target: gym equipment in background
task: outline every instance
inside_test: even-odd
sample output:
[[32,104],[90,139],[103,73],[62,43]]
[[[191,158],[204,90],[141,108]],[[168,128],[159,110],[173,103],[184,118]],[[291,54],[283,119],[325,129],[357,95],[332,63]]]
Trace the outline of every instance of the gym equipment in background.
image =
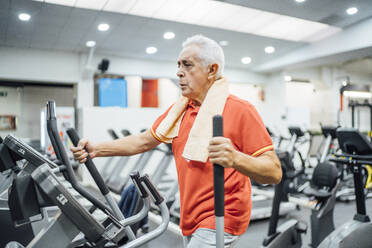
[[335,248],[339,247],[346,248],[367,248],[371,247],[372,241],[372,224],[369,217],[366,213],[366,206],[362,180],[361,167],[365,164],[372,165],[372,145],[359,131],[353,128],[339,128],[337,131],[338,142],[343,153],[338,155],[335,154],[335,158],[330,159],[331,161],[348,165],[351,169],[353,174],[355,188],[356,202],[356,206],[357,212],[352,220],[342,225],[325,238],[318,247],[321,248]]

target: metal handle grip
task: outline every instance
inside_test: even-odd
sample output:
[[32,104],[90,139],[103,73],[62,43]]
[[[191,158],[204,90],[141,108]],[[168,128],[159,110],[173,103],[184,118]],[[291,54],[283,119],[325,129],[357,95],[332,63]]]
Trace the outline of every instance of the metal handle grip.
[[[107,195],[109,192],[109,190],[104,181],[102,177],[98,171],[90,156],[88,154],[87,160],[85,163],[86,166],[92,176],[98,187],[103,195]],[[80,139],[75,129],[71,128],[70,128],[66,131],[74,146],[77,146]]]
[[148,194],[146,190],[141,183],[141,180],[140,175],[138,171],[137,171],[130,173],[130,176],[134,184],[137,188],[140,193],[142,198],[144,198],[148,197]]
[[156,188],[151,181],[148,175],[143,175],[145,176],[141,177],[141,181],[143,181],[148,189],[150,193],[154,198],[155,199],[155,203],[156,205],[160,205],[164,200],[164,199]]
[[55,151],[58,159],[66,166],[66,170],[64,174],[75,190],[79,192],[79,193],[104,212],[112,215],[114,213],[108,207],[90,193],[78,182],[71,165],[69,160],[65,149],[60,138],[57,126],[57,121],[55,113],[55,101],[48,101],[47,106],[47,112],[48,110],[47,119],[47,129],[53,148]]

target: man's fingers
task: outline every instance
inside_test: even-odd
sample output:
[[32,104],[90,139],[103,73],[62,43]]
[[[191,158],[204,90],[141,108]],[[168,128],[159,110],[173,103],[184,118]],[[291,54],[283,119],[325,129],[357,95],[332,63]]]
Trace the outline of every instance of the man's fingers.
[[80,149],[85,148],[86,144],[87,146],[88,140],[83,138],[84,139],[79,140],[78,145],[78,147],[82,148]]
[[87,152],[84,150],[80,150],[78,151],[73,153],[73,154],[75,158],[76,159],[85,153]]
[[228,154],[225,153],[225,151],[213,151],[215,152],[210,152],[209,155],[210,158],[213,158],[224,157]]
[[81,161],[86,158],[87,158],[88,154],[89,153],[85,153],[80,156],[76,158],[76,160]]
[[224,150],[231,151],[233,148],[231,144],[227,143],[222,143],[220,144],[209,145],[208,147],[208,151],[210,152],[214,152]]
[[212,145],[216,145],[227,142],[229,139],[228,139],[224,137],[213,137],[210,141],[211,142],[208,144]]
[[70,148],[70,151],[74,153],[79,151],[82,150],[80,147],[74,147],[74,146]]
[[220,145],[213,145],[208,147],[208,151],[211,153],[212,152],[217,152],[221,150],[222,148],[222,146]]

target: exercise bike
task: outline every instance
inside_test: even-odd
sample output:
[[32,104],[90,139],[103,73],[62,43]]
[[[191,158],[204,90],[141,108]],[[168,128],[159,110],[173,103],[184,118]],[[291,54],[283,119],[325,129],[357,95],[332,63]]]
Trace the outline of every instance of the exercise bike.
[[355,188],[356,202],[356,207],[357,211],[352,220],[342,225],[325,238],[318,247],[321,248],[335,248],[339,247],[346,248],[370,248],[372,245],[372,224],[369,217],[366,213],[366,209],[364,189],[362,179],[362,165],[372,165],[372,145],[357,129],[351,128],[343,128],[337,130],[338,141],[343,154],[335,155],[329,160],[339,163],[348,165],[352,170]]
[[[330,163],[321,163],[316,166],[311,180],[310,187],[305,189],[303,193],[313,198],[317,202],[311,213],[311,247],[315,247],[329,234],[334,230],[333,217],[333,211],[335,203],[335,197],[338,185],[338,172],[336,166]],[[264,240],[263,247],[276,248],[286,247],[293,248],[298,248],[302,246],[302,239],[301,235],[307,231],[307,227],[306,223],[293,219],[286,222],[277,228],[279,210],[281,201],[288,197],[288,186],[289,182],[298,176],[303,172],[292,170],[291,161],[287,152],[277,152],[279,158],[281,162],[283,173],[282,180],[279,184],[275,186],[275,193],[273,202],[272,213],[270,220],[268,235]]]

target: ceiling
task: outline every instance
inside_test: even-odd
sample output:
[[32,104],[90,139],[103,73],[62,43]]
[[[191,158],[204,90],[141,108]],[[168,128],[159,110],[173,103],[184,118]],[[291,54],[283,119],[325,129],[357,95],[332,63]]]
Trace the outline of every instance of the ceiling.
[[[233,68],[252,68],[306,45],[304,42],[296,42],[271,38],[249,34],[199,26],[124,14],[69,7],[28,0],[0,0],[0,46],[5,46],[53,50],[77,52],[89,52],[85,44],[87,40],[96,40],[96,52],[103,54],[160,61],[176,61],[182,42],[188,37],[195,34],[203,34],[217,41],[226,40],[230,43],[224,48],[226,60],[226,67]],[[300,4],[290,0],[227,0],[222,2],[230,3],[248,7],[324,23],[343,28],[347,27],[372,16],[372,5],[370,0],[349,1],[343,0],[308,0],[304,3]],[[345,9],[351,5],[359,7],[358,15],[346,16]],[[32,16],[30,22],[21,22],[18,18],[19,12],[27,12]],[[98,32],[97,25],[102,22],[110,23],[110,29],[105,32]],[[164,40],[162,36],[165,31],[173,31],[177,36],[172,40]],[[152,55],[146,54],[145,49],[149,46],[154,46],[158,48],[158,52]],[[252,63],[244,66],[240,61],[243,56],[248,56],[252,58]],[[274,46],[277,51],[272,54],[266,54],[263,49],[267,46]]]
[[[219,1],[243,6],[267,11],[284,15],[286,15],[304,19],[323,23],[338,27],[345,28],[362,20],[372,16],[372,2],[369,0],[308,0],[303,3],[298,3],[292,0],[221,0],[217,0]],[[357,15],[350,16],[346,14],[345,10],[353,6],[357,7],[359,11]]]

